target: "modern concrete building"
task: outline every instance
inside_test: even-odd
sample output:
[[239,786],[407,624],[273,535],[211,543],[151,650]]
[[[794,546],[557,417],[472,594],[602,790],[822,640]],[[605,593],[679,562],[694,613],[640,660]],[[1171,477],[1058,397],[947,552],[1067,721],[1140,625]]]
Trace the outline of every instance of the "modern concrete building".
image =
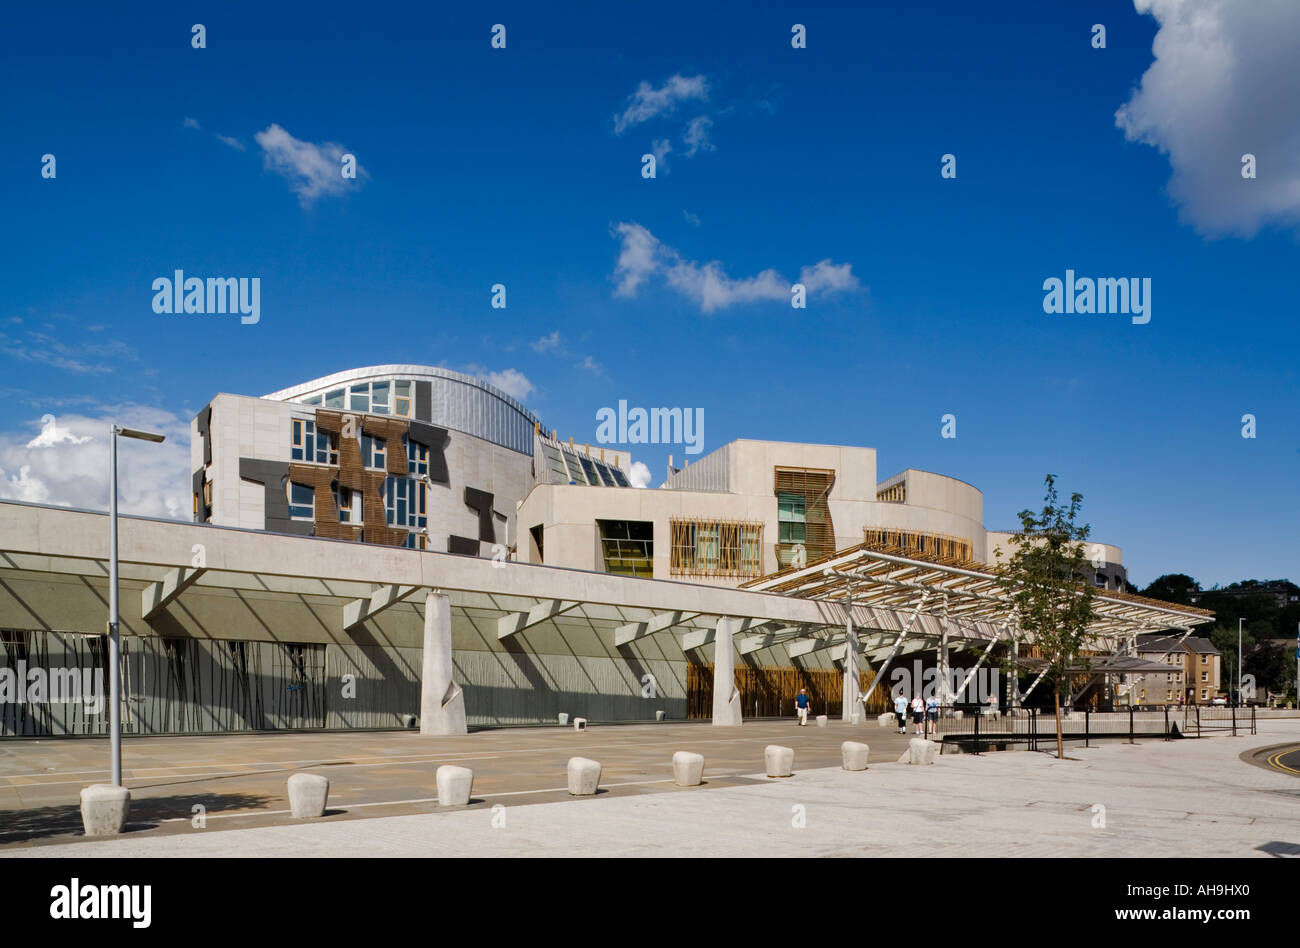
[[[1033,642],[1018,631],[1009,595],[991,571],[980,491],[957,479],[911,469],[879,481],[872,449],[741,440],[676,471],[659,490],[632,488],[628,453],[562,441],[511,396],[479,380],[438,368],[394,364],[344,372],[258,398],[219,394],[193,421],[194,524],[121,517],[122,716],[128,733],[413,726],[435,733],[491,725],[553,723],[560,712],[605,721],[700,717],[731,725],[750,715],[789,714],[798,687],[809,687],[816,709],[851,720],[889,701],[880,675],[897,658],[972,669]],[[108,517],[96,512],[0,501],[0,735],[104,733]],[[1147,629],[1191,629],[1212,617],[1204,610],[1154,602],[1105,589],[1091,631],[1097,650],[1113,652]]]

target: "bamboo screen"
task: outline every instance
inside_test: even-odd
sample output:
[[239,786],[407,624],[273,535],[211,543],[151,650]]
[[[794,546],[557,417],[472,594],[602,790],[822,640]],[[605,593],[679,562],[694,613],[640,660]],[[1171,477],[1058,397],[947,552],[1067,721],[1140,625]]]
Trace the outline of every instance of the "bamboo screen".
[[[807,688],[812,701],[813,713],[840,713],[843,694],[843,672],[833,669],[803,669],[792,667],[756,667],[741,665],[735,668],[735,682],[740,693],[742,714],[757,717],[776,717],[795,714],[795,698],[801,688]],[[713,664],[689,663],[687,669],[687,715],[689,719],[709,719],[712,715]],[[866,707],[867,713],[880,713],[891,709],[887,690],[877,690]],[[860,673],[859,689],[864,694],[874,679],[874,672],[864,669]]]
[[972,545],[968,540],[941,534],[883,528],[865,527],[864,532],[865,543],[870,547],[898,555],[906,555],[910,553],[919,553],[941,561],[964,564],[972,562]]
[[763,524],[759,522],[725,521],[694,518],[686,519],[670,518],[670,574],[683,576],[751,578],[760,576],[762,572]]
[[[805,502],[805,547],[808,563],[835,553],[834,529],[827,501],[827,497],[834,481],[834,470],[777,467],[774,472],[775,494],[792,494],[803,495]],[[792,551],[794,545],[778,543],[778,553],[784,565],[788,558],[784,556]]]

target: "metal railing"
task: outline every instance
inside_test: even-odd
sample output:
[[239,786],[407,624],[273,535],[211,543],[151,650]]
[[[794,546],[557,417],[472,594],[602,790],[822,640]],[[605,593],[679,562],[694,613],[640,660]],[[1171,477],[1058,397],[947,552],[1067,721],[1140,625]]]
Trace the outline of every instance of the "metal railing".
[[[1061,729],[1063,741],[1083,741],[1086,747],[1094,741],[1121,739],[1134,743],[1138,738],[1170,740],[1176,737],[1198,737],[1219,732],[1229,732],[1233,735],[1257,733],[1255,709],[1205,707],[1195,706],[1182,711],[1130,709],[1112,712],[1079,711],[1062,712]],[[952,746],[977,754],[989,749],[1004,749],[1010,745],[1023,744],[1030,750],[1053,750],[1056,742],[1055,712],[1028,708],[989,713],[963,713],[959,719],[950,708],[926,731],[946,747]]]

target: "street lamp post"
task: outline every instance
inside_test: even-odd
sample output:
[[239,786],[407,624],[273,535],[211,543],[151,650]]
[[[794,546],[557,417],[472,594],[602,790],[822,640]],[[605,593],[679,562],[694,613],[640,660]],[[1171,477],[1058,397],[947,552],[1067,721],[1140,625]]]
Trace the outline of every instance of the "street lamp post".
[[110,487],[110,546],[109,635],[111,782],[113,786],[121,786],[121,748],[119,618],[117,507],[117,436],[160,443],[166,439],[163,435],[111,424],[110,429],[109,473]]

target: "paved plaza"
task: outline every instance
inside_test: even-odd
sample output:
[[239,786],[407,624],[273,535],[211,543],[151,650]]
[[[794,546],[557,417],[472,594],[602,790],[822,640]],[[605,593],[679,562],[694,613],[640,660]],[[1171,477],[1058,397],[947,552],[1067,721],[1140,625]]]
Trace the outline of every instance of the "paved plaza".
[[[11,742],[0,746],[0,856],[965,856],[1240,856],[1300,852],[1300,776],[1267,764],[1265,749],[1300,742],[1300,720],[1261,721],[1257,736],[1067,746],[1068,761],[1032,751],[944,756],[932,767],[897,764],[909,738],[871,725],[796,728],[787,722],[748,722],[737,730],[690,724],[499,730],[452,738],[425,738],[406,732],[131,739],[124,746],[125,781],[135,797],[126,834],[107,840],[80,838],[77,791],[105,776],[92,765],[107,751],[104,741]],[[286,813],[285,780],[296,771],[323,773],[331,778],[329,811],[324,819],[298,823]],[[433,774],[445,762],[474,768],[474,794],[469,808],[438,810]],[[565,790],[565,762],[577,754],[603,763],[602,793],[576,800]],[[674,750],[694,750],[706,756],[705,786],[686,789],[673,786],[670,761]],[[763,746],[777,741],[796,749],[794,777],[773,780],[763,776]],[[852,737],[872,744],[872,766],[864,773],[839,768],[839,742]],[[206,828],[192,826],[192,806],[204,806]]]

